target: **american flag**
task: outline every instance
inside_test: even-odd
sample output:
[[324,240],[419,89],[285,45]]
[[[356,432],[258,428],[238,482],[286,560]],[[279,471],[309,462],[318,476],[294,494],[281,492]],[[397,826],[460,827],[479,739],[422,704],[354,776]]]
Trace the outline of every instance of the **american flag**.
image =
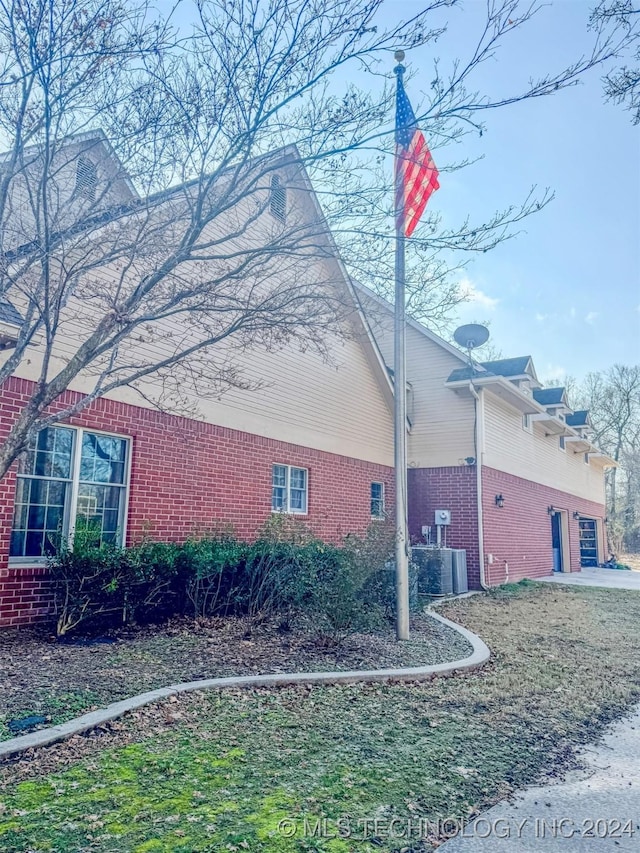
[[396,118],[396,158],[395,162],[396,174],[396,212],[398,220],[398,227],[407,238],[412,234],[425,208],[430,195],[439,188],[438,172],[422,132],[417,127],[415,115],[405,92],[401,73],[399,73],[397,83]]

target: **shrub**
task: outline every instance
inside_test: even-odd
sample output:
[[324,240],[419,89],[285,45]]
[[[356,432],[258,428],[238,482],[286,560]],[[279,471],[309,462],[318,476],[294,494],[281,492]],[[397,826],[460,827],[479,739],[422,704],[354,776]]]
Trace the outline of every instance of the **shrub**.
[[309,529],[297,520],[284,515],[273,515],[264,524],[257,539],[248,550],[243,581],[239,591],[239,601],[242,611],[255,621],[277,615],[288,626],[300,612],[308,605],[315,580],[313,554],[317,541]]
[[127,573],[123,580],[127,588],[128,610],[127,616],[132,620],[138,622],[158,621],[184,609],[185,601],[184,581],[181,575],[180,557],[182,548],[178,543],[159,542],[146,539],[121,553],[127,555]]
[[339,645],[352,634],[381,626],[384,621],[384,610],[379,604],[371,600],[367,593],[367,582],[371,575],[371,570],[355,559],[352,553],[343,548],[329,546],[316,554],[316,582],[314,586],[312,601],[307,609],[307,614],[310,625],[320,642],[325,646],[334,647]]
[[184,580],[185,595],[189,603],[190,611],[196,618],[237,611],[241,585],[247,557],[248,546],[236,539],[230,529],[216,535],[210,533],[201,538],[191,538],[179,547],[178,564],[181,576]]
[[377,524],[363,537],[348,536],[342,547],[324,543],[300,522],[282,514],[269,517],[254,544],[240,542],[229,528],[209,532],[180,543],[163,543],[146,539],[127,549],[99,542],[94,530],[76,530],[73,546],[65,542],[49,562],[53,578],[58,636],[62,636],[82,625],[92,631],[109,625],[151,621],[186,612],[196,617],[233,613],[247,615],[254,621],[277,616],[287,626],[299,619],[326,645],[336,646],[352,633],[379,625],[390,608],[389,593],[381,582],[393,537]]
[[63,636],[84,622],[90,622],[95,627],[116,622],[123,623],[127,621],[128,609],[128,577],[130,570],[127,552],[110,544],[96,545],[95,533],[90,530],[78,530],[72,548],[64,541],[56,555],[49,558],[49,566],[53,577],[54,607],[57,623],[56,629],[58,636]]

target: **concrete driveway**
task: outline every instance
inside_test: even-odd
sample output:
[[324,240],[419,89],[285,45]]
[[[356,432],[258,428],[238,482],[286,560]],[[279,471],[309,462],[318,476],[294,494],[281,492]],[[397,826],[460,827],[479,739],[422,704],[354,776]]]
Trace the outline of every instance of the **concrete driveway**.
[[516,796],[513,802],[503,802],[461,828],[458,835],[438,848],[438,853],[527,853],[574,853],[614,851],[640,852],[640,712],[612,726],[602,743],[584,750],[581,757],[585,769],[571,772],[563,782],[527,789]]
[[593,586],[637,590],[640,590],[640,572],[610,569],[590,568],[584,568],[580,572],[564,573],[554,573],[553,576],[537,579],[542,581],[556,583],[586,586]]

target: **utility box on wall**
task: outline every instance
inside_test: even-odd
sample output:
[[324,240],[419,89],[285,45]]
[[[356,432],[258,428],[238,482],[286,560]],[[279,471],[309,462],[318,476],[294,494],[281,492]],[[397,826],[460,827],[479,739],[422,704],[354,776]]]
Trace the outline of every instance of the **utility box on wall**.
[[435,526],[449,526],[451,523],[451,511],[446,509],[435,509]]

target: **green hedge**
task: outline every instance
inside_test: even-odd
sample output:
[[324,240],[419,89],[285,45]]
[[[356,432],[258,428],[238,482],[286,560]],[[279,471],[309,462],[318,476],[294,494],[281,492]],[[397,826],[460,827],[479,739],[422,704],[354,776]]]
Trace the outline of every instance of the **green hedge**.
[[287,516],[273,515],[264,526],[256,540],[248,543],[238,539],[230,529],[206,532],[181,543],[144,540],[128,548],[98,543],[92,531],[77,531],[72,544],[64,543],[49,561],[53,582],[58,636],[63,636],[75,631],[93,632],[118,625],[156,621],[178,614],[205,617],[234,614],[258,621],[267,618],[278,618],[284,627],[296,623],[314,632],[324,644],[335,645],[354,632],[378,626],[391,611],[393,602],[385,570],[394,544],[391,530],[377,523],[362,537],[348,536],[340,547],[320,541],[309,529]]

